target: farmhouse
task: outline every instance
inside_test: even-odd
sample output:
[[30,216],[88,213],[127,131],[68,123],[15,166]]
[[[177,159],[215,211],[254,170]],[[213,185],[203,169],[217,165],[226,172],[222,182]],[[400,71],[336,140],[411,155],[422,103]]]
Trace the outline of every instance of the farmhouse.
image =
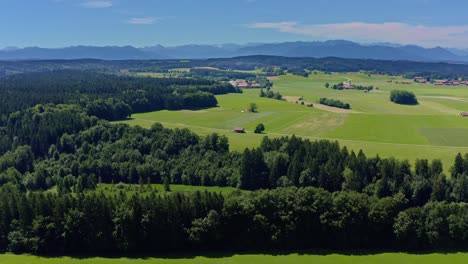
[[425,78],[423,77],[418,76],[414,78],[414,81],[420,83],[426,83],[427,82]]
[[236,86],[240,88],[248,88],[249,87],[249,83],[245,82],[238,82]]
[[354,89],[354,86],[349,84],[344,84],[343,87],[343,89]]
[[434,82],[434,85],[439,86],[468,86],[468,81],[454,81],[445,80],[441,81],[438,81]]
[[463,112],[462,111],[461,116],[466,117],[468,117],[468,112]]
[[234,81],[230,81],[230,83],[234,86],[235,86],[239,88],[259,88],[263,86],[257,83],[251,82],[239,81],[241,82]]
[[420,83],[427,83],[426,79],[422,77],[415,77],[414,80],[415,82]]
[[237,133],[245,133],[245,129],[244,128],[236,127],[238,128],[234,128],[234,132]]

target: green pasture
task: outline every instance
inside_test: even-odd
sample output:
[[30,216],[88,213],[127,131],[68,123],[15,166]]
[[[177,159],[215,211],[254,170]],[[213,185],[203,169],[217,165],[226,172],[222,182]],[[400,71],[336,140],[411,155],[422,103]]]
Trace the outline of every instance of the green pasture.
[[[142,185],[143,190],[140,190],[140,185],[130,184],[98,184],[96,191],[101,191],[105,193],[114,194],[120,190],[125,191],[125,194],[130,195],[137,193],[155,191],[159,193],[165,193],[164,186],[161,184],[151,184],[151,187],[147,184]],[[199,191],[202,192],[206,191],[220,193],[224,194],[228,194],[238,190],[237,188],[228,187],[206,186],[194,186],[175,184],[170,184],[170,192],[179,192],[186,193]]]
[[221,263],[226,264],[277,264],[294,264],[309,263],[332,264],[353,264],[357,263],[368,264],[392,264],[396,263],[407,264],[436,264],[443,263],[460,264],[465,263],[468,258],[468,253],[438,254],[417,254],[395,253],[381,253],[383,254],[363,255],[347,255],[335,254],[313,255],[306,254],[272,255],[252,254],[225,256],[201,257],[183,257],[185,256],[156,258],[150,257],[126,258],[116,258],[88,257],[77,258],[67,257],[41,257],[25,255],[18,256],[9,254],[0,255],[0,264],[101,264],[169,264],[173,263],[182,264],[217,264]]
[[[400,77],[379,75],[369,75],[361,73],[334,73],[330,74],[318,73],[305,78],[291,75],[282,76],[274,82],[273,90],[278,91],[284,96],[302,96],[306,102],[316,103],[320,97],[327,97],[350,103],[354,113],[336,113],[308,107],[303,105],[259,97],[259,89],[247,89],[241,94],[232,94],[216,96],[220,107],[195,111],[184,110],[180,111],[160,111],[133,115],[133,119],[123,122],[148,128],[157,121],[170,128],[187,128],[203,136],[214,132],[229,136],[231,149],[241,151],[245,148],[258,145],[263,136],[276,137],[296,135],[313,140],[326,139],[335,140],[355,151],[362,149],[370,156],[379,155],[383,157],[394,156],[398,158],[413,161],[417,158],[440,159],[444,162],[446,171],[450,167],[456,154],[468,152],[468,118],[460,117],[460,112],[468,110],[468,87],[440,87],[429,84],[401,84],[407,80]],[[398,105],[389,101],[389,92],[394,89],[405,89],[415,93],[420,104],[414,106]],[[355,85],[372,86],[380,88],[368,93],[355,90],[349,91],[328,89],[324,87],[327,82],[331,85],[350,80]],[[260,135],[252,133],[258,123],[263,123],[266,128],[266,134]],[[244,111],[250,103],[257,103],[259,113],[251,113]],[[248,133],[238,135],[232,131],[236,127],[244,127]]]

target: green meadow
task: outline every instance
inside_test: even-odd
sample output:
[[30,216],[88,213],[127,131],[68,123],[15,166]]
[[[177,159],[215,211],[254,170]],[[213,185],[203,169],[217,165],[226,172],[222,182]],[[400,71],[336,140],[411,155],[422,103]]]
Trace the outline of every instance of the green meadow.
[[[303,97],[304,101],[315,103],[322,97],[337,99],[350,104],[353,112],[338,113],[309,107],[299,104],[259,97],[259,89],[246,89],[243,94],[231,94],[217,96],[219,107],[195,111],[184,110],[180,111],[160,111],[133,115],[133,119],[124,122],[129,124],[149,127],[157,121],[170,128],[188,128],[201,135],[215,132],[229,136],[231,149],[240,151],[247,147],[257,146],[264,136],[277,137],[295,135],[314,140],[324,139],[335,140],[355,151],[362,149],[369,155],[392,156],[413,161],[417,158],[441,159],[448,171],[456,154],[468,152],[468,118],[460,117],[460,112],[468,110],[468,87],[438,87],[430,84],[402,83],[409,81],[400,77],[380,75],[369,75],[362,73],[315,73],[306,78],[292,75],[283,76],[273,81],[274,85],[273,90],[279,92],[284,96]],[[411,106],[394,104],[389,99],[389,92],[394,89],[402,89],[415,92],[420,105]],[[324,88],[325,82],[331,85],[350,80],[353,84],[378,87],[378,89],[367,93],[355,90],[336,90]],[[253,130],[258,123],[262,123],[267,127],[264,135],[253,134]],[[258,105],[259,113],[251,113],[244,111],[252,101]],[[248,131],[244,134],[232,133],[234,127],[243,127]]]
[[342,255],[338,254],[320,255],[297,254],[283,255],[263,255],[259,254],[251,255],[237,255],[222,257],[180,257],[154,258],[150,257],[130,258],[101,258],[97,257],[89,258],[53,257],[47,258],[24,255],[19,256],[7,254],[5,255],[0,255],[0,264],[59,264],[63,263],[72,264],[140,264],[169,264],[173,263],[182,264],[235,264],[239,263],[246,264],[268,264],[274,263],[283,264],[319,263],[324,264],[353,264],[357,263],[374,264],[392,264],[396,263],[407,264],[436,264],[443,263],[460,264],[465,263],[468,257],[468,253],[438,254],[416,254],[394,253],[382,253],[384,254],[364,255]]
[[[130,196],[134,194],[144,192],[148,193],[151,191],[156,191],[159,193],[165,193],[163,184],[151,184],[151,187],[144,183],[140,188],[140,185],[122,184],[98,184],[96,191],[101,192],[112,194],[118,193],[119,189],[125,192],[125,194]],[[224,194],[229,194],[233,192],[238,190],[237,188],[229,187],[205,186],[197,186],[174,184],[170,184],[170,192],[179,192],[183,193],[198,192],[196,191],[202,192],[206,191]]]

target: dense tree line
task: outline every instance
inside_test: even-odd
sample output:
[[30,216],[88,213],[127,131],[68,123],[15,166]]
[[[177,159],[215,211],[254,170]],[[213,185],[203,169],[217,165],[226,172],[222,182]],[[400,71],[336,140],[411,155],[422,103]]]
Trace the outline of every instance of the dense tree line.
[[390,100],[395,103],[399,104],[412,105],[417,105],[418,103],[418,101],[414,93],[409,91],[401,90],[392,90],[390,94]]
[[134,112],[141,112],[165,109],[192,109],[217,106],[215,95],[220,94],[242,92],[228,83],[222,83],[213,81],[176,78],[142,78],[82,71],[65,71],[44,72],[15,75],[0,79],[0,120],[4,123],[10,113],[39,104],[54,103],[54,104],[71,103],[78,104],[88,109],[88,113],[109,120],[115,120],[125,118]]
[[348,191],[332,193],[320,188],[287,188],[250,192],[236,192],[227,196],[206,192],[160,194],[148,187],[146,192],[128,195],[114,185],[110,191],[84,192],[73,194],[61,194],[34,192],[26,194],[11,184],[0,186],[0,251],[6,250],[17,253],[52,254],[103,254],[164,253],[169,251],[220,250],[224,251],[243,250],[319,249],[347,250],[352,249],[408,250],[421,249],[465,249],[468,245],[468,205],[464,203],[431,202],[419,207],[412,207],[404,196],[399,194],[383,198],[372,197],[367,194]]
[[[353,85],[352,84],[354,90],[363,90],[370,91],[374,89],[375,88],[371,85],[372,86]],[[343,90],[344,84],[345,83],[338,83],[340,84],[335,84],[331,86],[332,89],[339,90]]]
[[181,77],[204,78],[212,79],[222,81],[227,81],[239,79],[253,79],[257,78],[257,73],[252,73],[239,71],[227,70],[223,70],[204,68],[193,68],[188,72],[184,72],[180,74]]
[[328,98],[320,98],[318,103],[329,106],[334,107],[345,109],[350,109],[351,107],[349,103],[345,103],[339,100]]
[[270,98],[278,100],[282,100],[283,99],[282,95],[278,92],[275,92],[273,91],[269,88],[267,88],[266,92],[261,88],[259,96],[262,97]]

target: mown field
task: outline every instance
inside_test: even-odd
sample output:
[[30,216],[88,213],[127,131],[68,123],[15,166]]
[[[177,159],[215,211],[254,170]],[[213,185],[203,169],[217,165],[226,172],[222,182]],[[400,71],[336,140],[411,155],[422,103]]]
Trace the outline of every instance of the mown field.
[[[133,119],[124,122],[149,128],[155,121],[171,128],[188,128],[202,135],[214,132],[227,135],[230,139],[231,149],[238,150],[258,145],[263,136],[277,137],[295,134],[312,140],[321,139],[337,140],[348,148],[357,151],[362,148],[368,155],[392,156],[413,161],[417,158],[442,159],[446,170],[450,167],[456,154],[468,152],[468,118],[462,118],[459,112],[468,111],[468,87],[439,87],[428,84],[401,84],[406,80],[400,77],[354,73],[336,73],[330,74],[316,73],[306,78],[291,75],[283,76],[274,81],[274,91],[278,91],[284,96],[292,96],[303,97],[306,102],[317,102],[320,97],[338,99],[350,104],[354,113],[338,113],[307,107],[303,105],[259,97],[259,89],[245,90],[243,94],[233,94],[217,96],[220,107],[196,111],[160,111],[133,115]],[[394,89],[402,89],[412,91],[417,95],[420,104],[415,106],[398,105],[389,101],[389,92]],[[377,87],[380,89],[367,93],[355,90],[349,91],[328,89],[324,87],[327,82],[331,85],[351,79],[352,84]],[[266,128],[266,135],[259,135],[252,133],[258,123],[263,123]],[[251,102],[257,103],[259,110],[258,114],[243,112]],[[236,134],[231,131],[235,127],[245,127],[247,134]]]
[[286,264],[316,263],[325,264],[354,264],[358,263],[365,264],[392,264],[396,263],[407,264],[427,264],[450,263],[452,264],[465,263],[468,258],[468,253],[440,254],[423,254],[385,253],[384,254],[366,255],[341,255],[337,254],[323,255],[294,254],[288,255],[236,255],[224,257],[207,257],[153,258],[149,257],[133,258],[71,258],[69,257],[47,258],[32,256],[17,256],[8,254],[4,255],[0,255],[0,264],[76,264],[137,264],[166,264],[170,263],[191,264],[238,264],[236,263],[249,264],[277,263]]

